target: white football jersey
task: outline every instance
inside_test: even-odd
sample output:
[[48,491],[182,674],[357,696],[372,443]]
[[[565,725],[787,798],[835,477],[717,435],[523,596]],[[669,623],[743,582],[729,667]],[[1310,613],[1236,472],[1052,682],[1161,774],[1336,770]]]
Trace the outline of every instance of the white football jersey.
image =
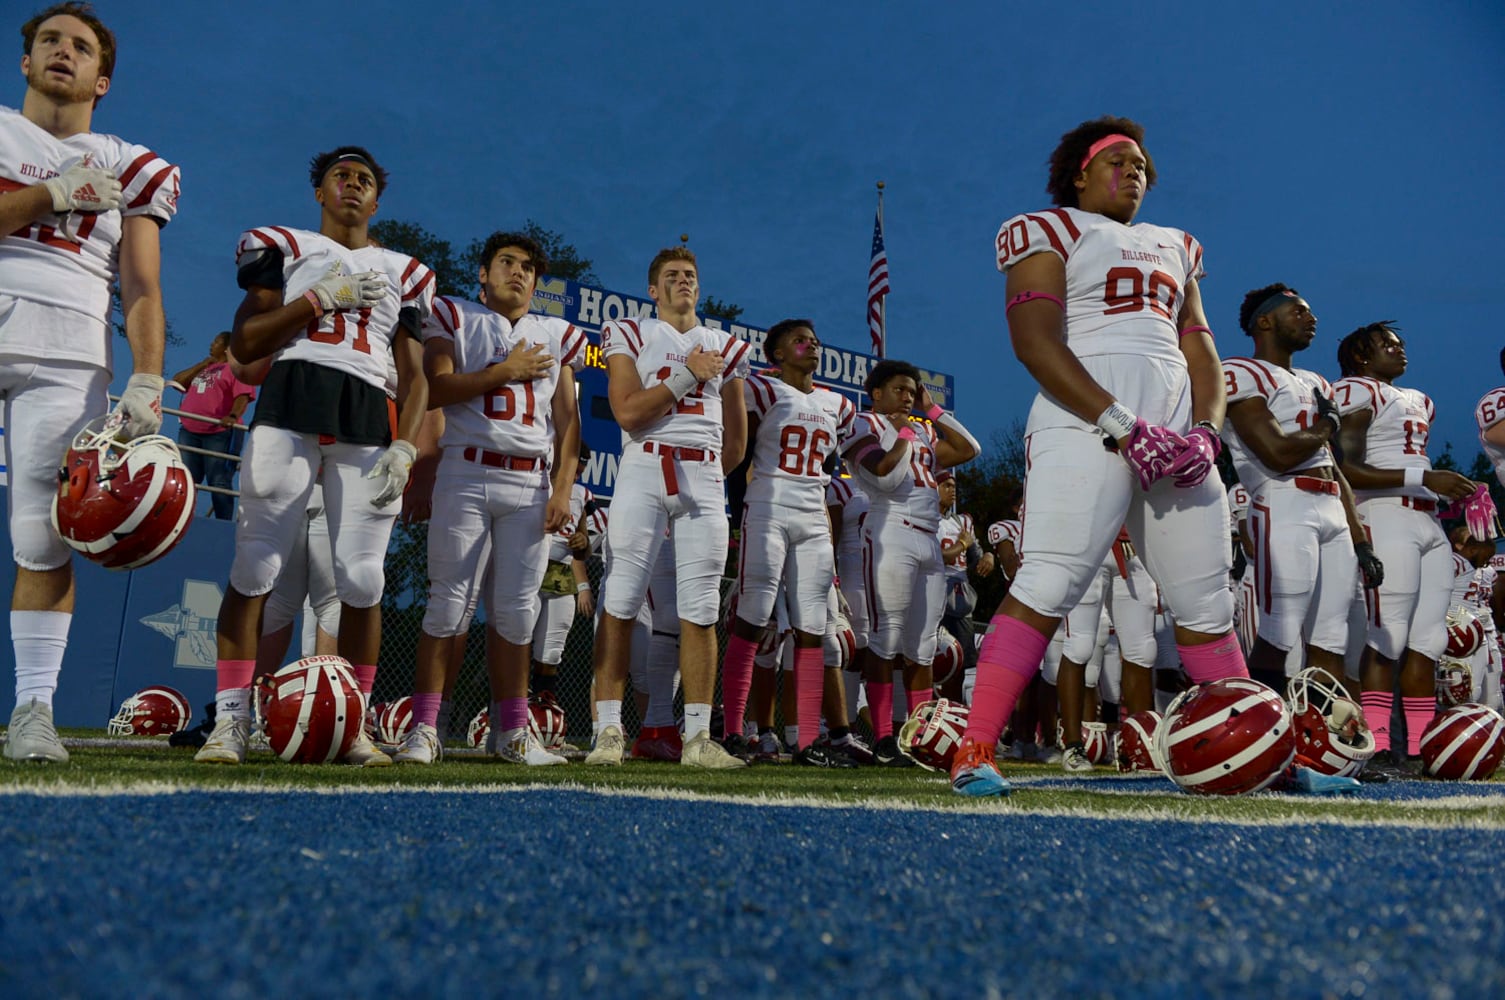
[[1239,536],[1239,522],[1247,519],[1251,498],[1249,490],[1239,481],[1228,488],[1227,497],[1230,522],[1230,534],[1236,540]]
[[1477,605],[1477,596],[1476,591],[1478,583],[1474,566],[1455,550],[1452,554],[1454,575],[1449,602],[1450,607],[1465,605],[1472,611]]
[[352,250],[317,232],[272,225],[242,232],[237,244],[237,267],[244,267],[266,252],[280,256],[284,304],[297,300],[339,263],[347,274],[376,271],[385,273],[388,284],[386,296],[375,307],[332,311],[312,322],[276,353],[276,360],[301,360],[339,370],[386,392],[390,372],[396,373],[392,347],[397,331],[400,310],[408,307],[416,308],[423,323],[431,316],[435,275],[426,265],[404,254],[372,245]]
[[474,447],[511,456],[552,460],[554,449],[552,403],[562,368],[568,367],[577,372],[584,366],[586,339],[582,331],[561,319],[526,314],[514,325],[505,317],[478,303],[444,296],[435,299],[431,315],[424,322],[423,339],[443,338],[453,346],[455,373],[470,374],[506,360],[513,350],[541,344],[557,362],[547,373],[529,382],[505,384],[492,392],[444,407],[445,427],[440,443],[444,449]]
[[49,214],[30,225],[0,238],[0,292],[43,304],[82,312],[100,323],[100,340],[85,343],[41,329],[0,329],[0,350],[34,357],[81,362],[109,368],[114,334],[109,328],[110,287],[118,277],[118,249],[124,216],[149,216],[164,225],[175,216],[180,186],[179,169],[148,149],[107,134],[86,132],[58,140],[14,109],[0,106],[0,195],[50,179],[79,163],[111,170],[123,185],[123,209],[100,213]]
[[775,377],[754,373],[747,378],[744,388],[748,411],[759,418],[756,438],[752,442],[752,477],[744,497],[749,501],[771,502],[798,509],[819,510],[825,505],[826,487],[831,478],[824,469],[826,461],[851,432],[857,409],[846,396],[818,386],[807,394]]
[[[548,559],[557,562],[569,562],[574,555],[569,547],[569,541],[581,519],[587,503],[594,501],[593,494],[584,484],[577,482],[572,485],[570,501],[570,517],[565,525],[547,535]],[[580,529],[590,532],[589,518],[586,523]]]
[[1100,214],[1070,208],[1054,208],[1018,215],[1004,222],[995,241],[998,269],[1003,272],[1022,260],[1041,252],[1055,253],[1065,264],[1067,291],[1065,333],[1067,344],[1076,356],[1133,354],[1185,364],[1178,346],[1178,321],[1187,282],[1202,277],[1202,248],[1196,239],[1180,230],[1143,223],[1125,225]]
[[1493,633],[1497,631],[1497,626],[1493,615],[1492,600],[1494,589],[1499,573],[1492,564],[1474,570],[1475,581],[1470,595],[1475,613],[1484,625],[1487,632]]
[[670,412],[635,432],[623,431],[623,448],[654,442],[675,447],[718,451],[722,448],[723,420],[721,390],[730,380],[747,378],[749,344],[726,333],[699,325],[684,333],[660,319],[646,318],[607,322],[602,329],[603,357],[623,355],[632,359],[644,389],[663,383],[675,368],[683,365],[693,347],[718,352],[726,359],[723,371],[678,401]]
[[949,561],[944,559],[944,549],[957,544],[963,532],[975,533],[973,527],[973,520],[970,514],[962,513],[952,513],[942,516],[939,523],[938,531],[948,580],[965,579],[968,568],[967,553],[965,548]]
[[[1252,358],[1230,358],[1223,361],[1227,401],[1229,405],[1246,400],[1261,398],[1283,433],[1289,434],[1310,428],[1318,418],[1315,393],[1331,396],[1331,386],[1320,374],[1301,369],[1287,369],[1273,363]],[[1325,445],[1303,462],[1283,473],[1269,469],[1241,439],[1231,421],[1226,421],[1221,435],[1227,445],[1240,481],[1252,491],[1257,492],[1268,480],[1292,477],[1305,470],[1333,466],[1331,450]]]
[[988,527],[988,544],[995,548],[1007,541],[1014,545],[1016,550],[1022,538],[1022,522],[1018,520],[1008,519],[995,522]]
[[[1432,469],[1426,451],[1430,426],[1436,417],[1432,401],[1420,390],[1395,386],[1369,377],[1350,376],[1332,383],[1334,399],[1342,416],[1364,409],[1373,414],[1366,434],[1365,463],[1378,469]],[[1379,496],[1409,496],[1427,499],[1434,499],[1437,495],[1421,485],[1384,490],[1355,490],[1355,498],[1360,501]]]
[[1480,446],[1491,461],[1497,477],[1505,485],[1505,450],[1492,444],[1485,440],[1483,433],[1505,418],[1505,386],[1492,390],[1483,397],[1476,406],[1475,413],[1476,421],[1480,434]]
[[860,557],[862,545],[861,537],[863,520],[869,509],[869,499],[855,479],[839,477],[832,477],[826,491],[826,507],[840,507],[841,537],[838,555]]
[[[909,448],[909,475],[902,477],[896,487],[886,491],[879,486],[878,480],[858,460],[849,463],[855,477],[868,495],[871,513],[894,514],[904,517],[921,527],[937,529],[940,518],[938,486],[935,477],[938,470],[934,451],[937,441],[933,428],[927,423],[910,422],[916,436]],[[886,453],[897,442],[898,432],[887,417],[867,411],[857,415],[852,433],[843,446],[844,451],[866,438],[876,439],[880,448]]]

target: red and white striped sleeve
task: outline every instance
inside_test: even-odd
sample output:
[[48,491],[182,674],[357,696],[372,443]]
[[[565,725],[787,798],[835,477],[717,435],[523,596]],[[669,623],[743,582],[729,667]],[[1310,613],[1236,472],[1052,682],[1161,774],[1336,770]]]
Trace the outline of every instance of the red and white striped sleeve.
[[285,260],[293,260],[300,256],[301,250],[293,233],[283,227],[258,227],[241,233],[237,241],[236,254],[237,267],[243,267],[252,257],[267,251],[275,251]]
[[146,147],[122,143],[122,158],[115,168],[122,187],[122,216],[148,216],[165,225],[175,216],[180,190],[180,172],[177,166],[167,162]]
[[1493,390],[1484,396],[1476,406],[1475,414],[1477,426],[1481,432],[1488,429],[1505,418],[1505,386]]
[[1055,253],[1064,263],[1068,260],[1082,234],[1069,211],[1060,207],[1037,212],[1017,215],[1003,223],[995,240],[998,270],[1004,272],[1021,260],[1042,252]]
[[560,365],[568,367],[578,373],[584,368],[586,350],[588,339],[584,331],[572,324],[562,323],[563,329],[560,334],[561,350]]
[[1200,280],[1205,274],[1205,269],[1203,265],[1203,249],[1199,241],[1189,233],[1181,232],[1182,242],[1185,253],[1185,265],[1187,280]]
[[400,296],[402,308],[417,308],[422,316],[427,316],[431,313],[435,292],[436,281],[434,271],[415,259],[409,258],[407,264],[403,267],[400,278]]
[[445,296],[439,296],[433,299],[431,312],[423,321],[421,339],[427,340],[433,337],[441,337],[453,342],[462,323],[460,311],[452,300]]
[[618,320],[605,323],[601,332],[603,356],[608,357],[619,354],[636,359],[641,351],[643,344],[642,333],[637,320]]
[[837,436],[838,446],[849,438],[856,429],[857,410],[851,400],[844,395],[837,394],[839,401],[837,420]]
[[748,378],[750,371],[749,361],[750,355],[750,343],[725,333],[726,341],[722,348],[721,353],[726,360],[725,368],[722,377],[724,381],[740,378]]
[[760,420],[764,418],[775,401],[774,391],[767,376],[756,374],[752,374],[747,377],[744,384],[744,394],[748,411],[757,414]]
[[1362,410],[1377,412],[1382,402],[1378,388],[1372,380],[1358,376],[1351,376],[1340,379],[1332,384],[1334,402],[1342,416]]
[[844,455],[852,452],[858,444],[871,440],[876,443],[882,441],[885,420],[877,414],[869,411],[860,413],[855,417],[853,430],[850,436],[838,446]]
[[1255,398],[1268,402],[1275,392],[1275,385],[1268,372],[1259,362],[1246,358],[1228,358],[1223,360],[1223,365],[1227,403],[1234,403]]
[[852,487],[848,481],[838,476],[833,476],[827,486],[826,501],[828,507],[843,507],[852,499],[853,493]]

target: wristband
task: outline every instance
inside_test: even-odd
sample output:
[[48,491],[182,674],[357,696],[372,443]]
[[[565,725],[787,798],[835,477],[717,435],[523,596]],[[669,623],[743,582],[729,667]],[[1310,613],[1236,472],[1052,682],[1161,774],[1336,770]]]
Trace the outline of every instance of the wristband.
[[926,414],[929,419],[934,422],[939,420],[945,411],[939,404],[932,404]]
[[1210,420],[1203,420],[1195,423],[1194,426],[1204,428],[1214,437],[1220,437],[1220,432]]
[[1414,467],[1405,469],[1403,475],[1403,485],[1406,487],[1423,487],[1424,469]]
[[899,441],[915,441],[916,435],[912,427],[906,426],[899,430],[897,436]]
[[582,582],[577,585],[577,594],[589,593],[592,590],[590,582]]
[[1204,332],[1208,334],[1209,338],[1213,338],[1213,333],[1209,327],[1200,325],[1196,325],[1183,328],[1178,331],[1178,339],[1190,333],[1197,332]]
[[1108,438],[1115,442],[1128,436],[1133,430],[1137,419],[1134,413],[1116,401],[1099,415],[1095,422],[1097,427],[1104,431]]
[[669,388],[676,401],[681,400],[699,386],[700,382],[686,366],[679,366],[661,383]]
[[322,318],[324,311],[317,295],[311,290],[304,292],[303,296],[313,307],[316,320]]

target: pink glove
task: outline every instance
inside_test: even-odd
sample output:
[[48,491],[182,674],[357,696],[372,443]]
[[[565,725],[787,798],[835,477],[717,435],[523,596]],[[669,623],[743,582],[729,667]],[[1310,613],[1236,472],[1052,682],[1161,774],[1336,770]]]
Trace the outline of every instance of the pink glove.
[[1496,517],[1497,511],[1487,486],[1481,483],[1470,497],[1463,502],[1463,515],[1471,537],[1481,542],[1498,537],[1499,533]]
[[1212,471],[1222,447],[1220,438],[1204,426],[1194,426],[1185,437],[1185,446],[1176,456],[1168,472],[1175,476],[1174,483],[1179,488],[1192,488],[1202,483]]
[[1151,425],[1141,418],[1137,418],[1124,446],[1121,450],[1123,457],[1138,479],[1141,489],[1147,490],[1158,480],[1169,473],[1177,456],[1187,445],[1187,441],[1179,435],[1160,425]]

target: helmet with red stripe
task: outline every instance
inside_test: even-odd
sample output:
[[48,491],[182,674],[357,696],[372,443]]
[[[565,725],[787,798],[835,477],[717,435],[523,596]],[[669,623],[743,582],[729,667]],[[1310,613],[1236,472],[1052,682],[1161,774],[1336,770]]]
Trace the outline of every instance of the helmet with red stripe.
[[1287,691],[1296,737],[1298,762],[1320,773],[1345,777],[1356,777],[1376,751],[1376,740],[1366,723],[1361,706],[1349,697],[1331,674],[1320,667],[1311,667],[1303,670],[1290,680]]
[[917,706],[903,725],[898,735],[898,746],[924,768],[948,773],[967,726],[969,711],[966,705],[944,699],[923,702]]
[[567,723],[565,714],[552,693],[546,692],[529,698],[528,705],[530,730],[543,748],[550,751],[556,751],[563,748],[566,741]]
[[1231,677],[1203,684],[1182,693],[1169,706],[1156,735],[1158,755],[1168,776],[1181,788],[1197,794],[1239,795],[1264,789],[1276,780],[1296,756],[1296,739],[1289,709],[1276,691],[1247,677]]
[[52,523],[65,543],[88,559],[110,569],[134,569],[148,564],[169,552],[185,533],[194,513],[195,487],[175,443],[161,435],[144,436],[125,443],[115,441],[113,428],[99,429],[93,423],[78,434],[64,456],[51,509]]
[[1089,761],[1099,765],[1108,763],[1111,758],[1111,753],[1109,739],[1106,724],[1101,722],[1083,722],[1082,727],[1083,749]]
[[263,707],[266,735],[271,748],[285,760],[294,763],[326,763],[341,757],[356,740],[363,722],[363,697],[350,664],[339,656],[323,655],[302,659],[277,671],[272,677],[270,695]]
[[488,707],[482,707],[470,722],[467,731],[467,740],[472,747],[480,749],[485,747],[489,734],[490,727],[489,712]]
[[1445,652],[1448,656],[1460,659],[1469,657],[1482,647],[1486,637],[1484,625],[1473,611],[1460,605],[1452,608],[1447,612],[1446,623],[1447,638]]
[[1445,655],[1439,658],[1436,668],[1436,694],[1439,704],[1445,708],[1466,703],[1471,700],[1473,688],[1472,668],[1467,660]]
[[832,618],[823,642],[825,666],[840,669],[849,669],[855,660],[856,650],[856,637],[847,615],[838,608]]
[[192,716],[191,706],[180,692],[165,686],[153,686],[141,690],[126,699],[115,716],[107,723],[107,732],[113,736],[149,736],[170,735],[186,728]]
[[1117,735],[1115,756],[1118,770],[1122,772],[1144,771],[1159,774],[1163,769],[1159,759],[1156,744],[1156,734],[1162,723],[1162,716],[1156,711],[1146,711],[1133,714],[1119,726]]
[[933,681],[936,686],[946,683],[963,665],[963,651],[959,641],[950,631],[940,627],[937,631],[937,648],[932,664]]
[[377,742],[393,745],[403,743],[413,726],[413,705],[411,696],[403,696],[382,706],[377,716]]
[[1436,715],[1422,733],[1420,751],[1427,773],[1438,778],[1450,780],[1487,780],[1495,773],[1505,756],[1505,722],[1497,712],[1481,704],[1469,703],[1451,707]]

